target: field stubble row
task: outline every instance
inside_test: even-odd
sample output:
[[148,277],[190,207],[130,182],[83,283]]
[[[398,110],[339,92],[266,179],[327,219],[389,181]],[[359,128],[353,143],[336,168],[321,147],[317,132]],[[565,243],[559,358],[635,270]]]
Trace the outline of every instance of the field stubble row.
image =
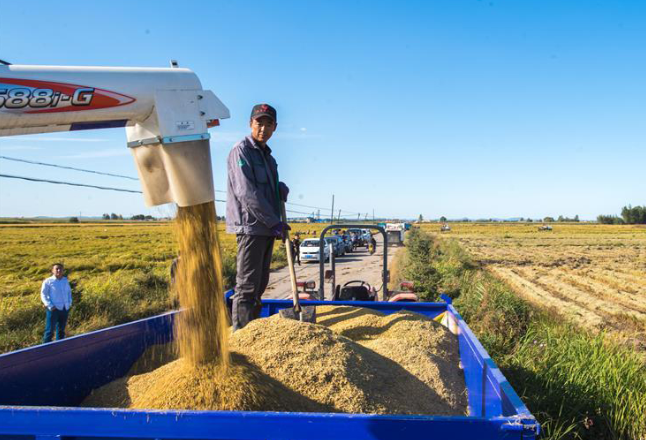
[[[641,349],[646,347],[646,227],[630,225],[555,224],[552,231],[538,231],[537,225],[500,223],[483,224],[461,223],[452,225],[452,230],[442,236],[456,238],[469,252],[475,261],[512,286],[520,295],[542,307],[550,309],[589,329],[604,330]],[[439,225],[425,224],[424,229],[439,233]]]

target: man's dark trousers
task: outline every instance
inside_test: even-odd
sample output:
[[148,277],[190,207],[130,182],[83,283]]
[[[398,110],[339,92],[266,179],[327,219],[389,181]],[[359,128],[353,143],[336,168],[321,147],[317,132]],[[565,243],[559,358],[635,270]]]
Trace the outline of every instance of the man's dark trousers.
[[252,320],[259,318],[261,310],[261,297],[268,285],[270,268],[275,237],[238,234],[237,239],[238,248],[237,255],[237,271],[235,291],[232,307],[232,322],[234,331],[243,328]]
[[46,325],[43,339],[43,343],[51,342],[52,340],[54,329],[56,329],[56,339],[60,340],[65,338],[65,329],[68,317],[69,310],[60,310],[56,309],[52,310],[47,309],[46,320]]

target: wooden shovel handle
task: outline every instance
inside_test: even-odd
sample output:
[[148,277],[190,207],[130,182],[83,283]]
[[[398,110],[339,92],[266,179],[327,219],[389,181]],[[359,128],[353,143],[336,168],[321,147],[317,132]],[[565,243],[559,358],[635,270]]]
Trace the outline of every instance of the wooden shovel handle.
[[[286,238],[285,240],[286,252],[291,281],[293,300],[294,306],[294,310],[299,313],[301,312],[301,308],[298,293],[294,263],[292,251],[292,247],[289,235],[289,231],[286,231]],[[284,222],[287,223],[286,211],[284,202],[281,203],[282,217]]]

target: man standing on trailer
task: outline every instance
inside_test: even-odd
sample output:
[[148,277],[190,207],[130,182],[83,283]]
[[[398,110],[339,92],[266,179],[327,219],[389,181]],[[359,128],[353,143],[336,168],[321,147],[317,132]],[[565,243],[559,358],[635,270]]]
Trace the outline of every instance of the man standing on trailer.
[[253,107],[250,118],[251,135],[244,138],[233,147],[229,155],[227,164],[228,174],[226,216],[227,232],[236,234],[238,247],[237,256],[237,271],[235,291],[232,308],[232,322],[234,331],[242,328],[261,315],[261,298],[267,286],[275,238],[284,240],[289,227],[281,217],[281,204],[287,200],[288,187],[278,179],[277,164],[267,143],[277,128],[276,110],[268,104],[259,104]]
[[65,329],[72,300],[71,288],[67,278],[63,276],[64,271],[64,267],[62,263],[55,263],[51,269],[52,276],[43,281],[41,289],[41,299],[47,310],[46,315],[46,325],[42,343],[52,342],[53,332],[56,331],[56,339],[60,340],[65,338]]

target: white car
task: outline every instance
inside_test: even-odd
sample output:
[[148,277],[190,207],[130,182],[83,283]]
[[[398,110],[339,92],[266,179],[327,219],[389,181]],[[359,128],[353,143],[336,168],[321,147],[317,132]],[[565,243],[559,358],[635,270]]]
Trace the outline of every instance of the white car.
[[[301,242],[299,250],[300,256],[300,260],[304,262],[310,261],[317,262],[319,261],[320,249],[320,239],[311,238],[309,239],[305,239]],[[325,261],[329,260],[329,247],[325,245],[324,250]]]

